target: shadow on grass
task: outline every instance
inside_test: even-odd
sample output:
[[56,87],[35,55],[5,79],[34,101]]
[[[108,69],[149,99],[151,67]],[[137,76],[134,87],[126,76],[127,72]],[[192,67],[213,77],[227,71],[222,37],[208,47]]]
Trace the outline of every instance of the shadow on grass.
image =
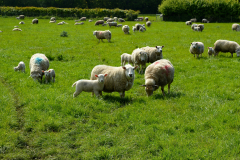
[[120,105],[120,107],[124,107],[125,106],[133,103],[133,101],[131,97],[119,98],[121,97],[106,95],[107,96],[103,96],[103,100],[107,101],[107,102],[116,104],[117,101]]
[[182,92],[170,92],[170,94],[169,94],[165,92],[165,96],[162,95],[162,93],[159,93],[152,96],[156,99],[163,99],[168,98],[166,99],[171,98],[181,98],[179,97],[186,95],[181,93]]

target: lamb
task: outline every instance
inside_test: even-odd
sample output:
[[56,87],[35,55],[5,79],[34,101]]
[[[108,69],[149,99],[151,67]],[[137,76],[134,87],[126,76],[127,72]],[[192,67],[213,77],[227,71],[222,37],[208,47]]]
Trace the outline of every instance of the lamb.
[[135,25],[136,29],[139,30],[141,26],[142,27],[144,26],[138,23],[136,24]]
[[107,26],[107,24],[105,23],[103,23],[102,26]]
[[116,21],[119,19],[116,17],[112,18]]
[[15,28],[11,31],[23,31],[19,28]]
[[232,30],[235,31],[233,30],[240,31],[240,25],[235,23],[235,24],[232,25]]
[[137,31],[137,28],[134,26],[132,26],[132,28],[133,32]]
[[99,20],[95,22],[95,26],[101,24],[105,23],[104,22],[103,20]]
[[202,57],[202,53],[204,52],[204,44],[201,42],[192,42],[190,48],[190,50],[189,50],[191,54],[194,54],[194,58],[196,53],[197,57],[199,57],[199,53]]
[[202,19],[202,23],[208,23],[210,22],[206,19]]
[[139,21],[143,21],[143,17],[139,17],[137,18]]
[[104,21],[107,21],[109,18],[110,17],[104,17]]
[[148,21],[150,19],[147,17],[145,17],[145,21]]
[[54,69],[50,69],[47,71],[43,71],[43,72],[45,76],[45,83],[48,83],[50,81],[55,82],[55,73]]
[[19,15],[19,19],[24,19],[26,17],[23,15]]
[[42,82],[42,69],[43,71],[48,70],[49,66],[49,61],[47,57],[44,54],[38,53],[35,54],[31,56],[33,57],[31,57],[29,65],[30,69],[30,77],[31,77],[35,80],[41,80]]
[[18,23],[20,24],[26,24],[22,21],[20,22]]
[[[129,64],[126,65],[121,67],[115,67],[103,65],[98,65],[94,67],[91,73],[91,80],[95,80],[96,79],[95,75],[97,74],[97,75],[101,73],[106,73],[108,76],[105,78],[103,90],[105,92],[111,93],[112,92],[119,92],[121,98],[124,98],[125,96],[125,91],[127,91],[131,89],[133,85],[135,77],[135,75],[134,70],[138,67],[133,67]],[[100,95],[102,95],[102,92],[100,92]]]
[[201,32],[202,32],[204,28],[204,24],[198,24],[197,27],[199,27]]
[[14,67],[15,72],[16,71],[20,71],[21,70],[23,72],[25,72],[25,64],[22,60],[21,63],[20,61],[17,67]]
[[93,35],[95,35],[98,40],[99,38],[99,43],[101,38],[102,42],[103,42],[103,39],[107,39],[109,43],[111,39],[111,32],[108,30],[104,30],[106,31],[95,31],[94,30]]
[[146,29],[143,25],[141,28],[140,26],[139,32],[143,32],[147,30]]
[[125,22],[125,20],[121,18],[118,18],[118,21],[121,22]]
[[189,20],[192,22],[197,22],[197,19],[195,18]]
[[150,22],[152,21],[147,21],[146,24],[149,28],[150,27],[152,23]]
[[124,25],[122,28],[122,30],[124,33],[125,34],[129,34],[130,33],[129,30],[130,30],[128,25]]
[[174,77],[174,68],[172,64],[169,60],[163,59],[162,59],[153,63],[146,68],[145,73],[145,85],[141,85],[144,87],[147,94],[147,96],[151,96],[155,90],[157,90],[161,85],[161,88],[163,96],[165,96],[164,91],[164,86],[167,85],[168,85],[168,94],[170,94],[170,86],[173,81]]
[[133,65],[135,66],[133,67],[137,66],[141,66],[139,68],[139,72],[140,74],[144,72],[142,71],[146,68],[146,64],[148,60],[148,57],[147,52],[142,49],[136,48],[138,49],[135,49],[132,53],[132,57],[131,57]]
[[192,30],[194,30],[194,27],[198,27],[198,24],[192,24],[191,27]]
[[38,18],[37,20],[36,18],[32,20],[32,24],[38,24]]
[[124,66],[125,66],[125,64],[127,61],[129,65],[130,63],[133,64],[132,59],[132,55],[125,53],[124,52],[121,56],[121,65]]
[[89,19],[89,22],[92,22],[94,20]]
[[213,55],[215,55],[215,51],[214,51],[213,47],[208,47],[208,53],[209,57]]
[[73,25],[83,25],[84,23],[85,22],[77,23],[77,22]]
[[233,57],[233,53],[237,53],[237,57],[239,57],[240,55],[240,47],[238,43],[233,41],[223,40],[218,40],[214,43],[214,47],[215,55],[216,57],[220,51],[223,52],[230,52],[232,57]]
[[117,27],[117,22],[107,22],[107,23],[111,29],[111,26],[113,26]]
[[124,25],[121,24],[119,24],[115,27],[122,27]]
[[86,21],[86,17],[82,17],[81,16],[80,21]]
[[163,58],[162,52],[162,48],[165,46],[161,46],[149,47],[148,46],[146,47],[140,48],[142,49],[146,52],[148,56],[148,61],[146,62],[150,63],[148,62],[152,63]]
[[50,20],[51,21],[56,21],[56,18],[55,17],[51,17]]
[[189,21],[184,22],[187,24],[185,25],[192,25],[192,23],[193,22]]
[[114,22],[114,19],[110,18],[105,22]]

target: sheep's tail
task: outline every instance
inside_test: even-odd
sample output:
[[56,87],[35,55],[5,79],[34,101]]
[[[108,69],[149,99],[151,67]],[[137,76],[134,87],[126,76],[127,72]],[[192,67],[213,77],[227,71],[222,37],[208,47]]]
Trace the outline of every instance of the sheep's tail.
[[73,88],[76,84],[76,81],[72,86]]

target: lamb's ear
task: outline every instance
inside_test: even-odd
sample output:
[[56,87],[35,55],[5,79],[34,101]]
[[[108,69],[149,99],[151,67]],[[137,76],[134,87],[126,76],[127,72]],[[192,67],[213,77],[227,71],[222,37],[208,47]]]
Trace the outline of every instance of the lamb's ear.
[[98,75],[95,75],[95,77],[98,77]]
[[108,74],[103,75],[106,77]]
[[127,68],[123,66],[122,68],[125,69]]
[[137,69],[138,67],[139,66],[135,66],[134,69]]
[[145,87],[148,85],[141,85],[139,86]]
[[50,69],[48,72],[50,73]]
[[162,48],[164,47],[163,45]]
[[156,47],[157,49],[157,46]]

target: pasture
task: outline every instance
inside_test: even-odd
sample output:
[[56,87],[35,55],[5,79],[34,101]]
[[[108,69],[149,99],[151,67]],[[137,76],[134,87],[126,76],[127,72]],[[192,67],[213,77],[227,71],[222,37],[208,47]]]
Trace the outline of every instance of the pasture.
[[[74,20],[63,20],[69,24],[62,25],[50,24],[48,19],[39,19],[39,25],[31,25],[32,18],[25,18],[25,24],[21,25],[15,17],[0,18],[0,44],[0,94],[0,159],[240,159],[240,114],[240,77],[239,73],[240,67],[240,60],[235,53],[232,59],[230,53],[219,53],[218,57],[208,58],[207,47],[213,47],[214,42],[219,39],[231,40],[240,43],[240,32],[235,32],[231,30],[232,23],[206,23],[203,32],[195,32],[183,22],[174,22],[152,21],[152,26],[142,33],[130,31],[130,35],[125,35],[121,28],[102,26],[94,26],[94,22],[86,21],[84,25],[74,25]],[[170,93],[163,97],[160,89],[154,92],[151,97],[147,97],[144,88],[139,85],[144,84],[144,75],[135,72],[135,78],[134,85],[131,90],[127,91],[124,99],[120,98],[119,93],[104,93],[102,98],[91,97],[91,93],[82,92],[78,97],[72,98],[76,88],[71,87],[73,83],[80,79],[89,79],[93,67],[99,64],[117,66],[121,65],[120,57],[122,53],[131,53],[136,47],[163,45],[163,58],[170,60],[175,69],[175,76],[171,88]],[[34,53],[44,53],[50,61],[50,67],[56,71],[56,82],[48,84],[36,82],[29,76],[29,60]],[[204,42],[205,50],[201,58],[194,58],[189,51],[190,43],[194,41]],[[112,34],[111,44],[104,40],[100,44],[93,34],[93,30],[110,30]],[[16,72],[12,69],[22,60],[26,65],[26,73]],[[127,21],[120,24],[127,24],[131,28],[137,22]],[[64,30],[68,33],[68,37],[59,37]],[[12,30],[17,24],[23,32]],[[167,94],[167,85],[164,90]],[[149,20],[155,20],[154,16]]]

